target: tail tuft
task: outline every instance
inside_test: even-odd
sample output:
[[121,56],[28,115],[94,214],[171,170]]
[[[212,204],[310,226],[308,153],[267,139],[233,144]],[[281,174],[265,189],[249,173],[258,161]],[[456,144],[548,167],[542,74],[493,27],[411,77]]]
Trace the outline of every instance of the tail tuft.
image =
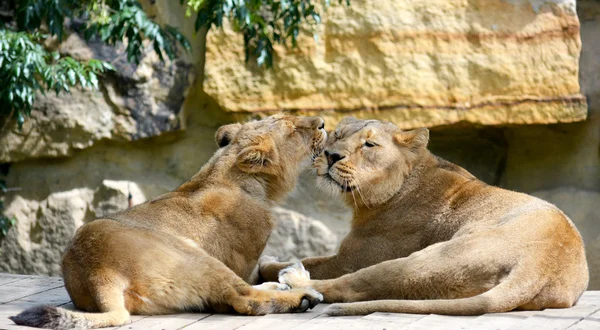
[[330,305],[323,310],[323,314],[330,316],[338,316],[359,315],[365,315],[365,313],[360,314],[355,311],[354,310],[354,314],[348,309],[343,306],[348,305],[348,304],[339,303],[335,303]]
[[20,325],[58,330],[97,328],[122,325],[127,323],[130,314],[125,308],[117,309],[102,313],[90,313],[73,311],[59,307],[48,305],[40,305],[28,309],[15,316],[9,317],[15,324]]
[[16,324],[33,327],[53,329],[60,328],[61,320],[63,317],[56,306],[48,305],[40,305],[28,309],[15,316],[8,317]]

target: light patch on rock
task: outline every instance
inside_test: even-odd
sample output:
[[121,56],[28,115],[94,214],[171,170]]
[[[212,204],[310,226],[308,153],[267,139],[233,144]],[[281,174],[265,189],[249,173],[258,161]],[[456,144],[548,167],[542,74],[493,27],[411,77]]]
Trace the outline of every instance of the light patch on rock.
[[277,226],[271,235],[263,254],[278,257],[281,261],[296,260],[313,256],[329,255],[335,253],[338,243],[336,235],[320,221],[312,219],[297,212],[278,207],[273,209],[273,214],[277,222]]

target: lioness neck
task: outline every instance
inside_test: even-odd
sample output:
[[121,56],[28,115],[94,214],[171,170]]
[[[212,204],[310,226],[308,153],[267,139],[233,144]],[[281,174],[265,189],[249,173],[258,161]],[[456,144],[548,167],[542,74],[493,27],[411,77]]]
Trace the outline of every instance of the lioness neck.
[[[457,208],[461,202],[462,190],[467,187],[471,190],[486,185],[461,167],[434,155],[426,150],[405,177],[402,186],[389,200],[377,206],[368,208],[364,206],[356,209],[353,218],[353,226],[374,225],[383,225],[383,222],[400,223],[407,232],[420,231],[428,228],[434,232],[436,226],[443,227],[446,232],[443,236],[450,235],[461,227],[460,219],[449,219],[443,218],[449,208]],[[452,221],[455,225],[449,225],[447,221]]]
[[235,160],[234,153],[224,154],[218,152],[215,156],[196,173],[192,178],[176,188],[175,192],[194,193],[200,192],[211,187],[220,187],[225,188],[240,189],[248,194],[252,198],[268,203],[269,197],[267,190],[267,184],[261,178],[243,173],[235,164]]

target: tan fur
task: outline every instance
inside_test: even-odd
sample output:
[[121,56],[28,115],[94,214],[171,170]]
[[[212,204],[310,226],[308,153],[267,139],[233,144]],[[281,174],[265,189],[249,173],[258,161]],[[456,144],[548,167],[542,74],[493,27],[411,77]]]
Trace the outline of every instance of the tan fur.
[[[425,313],[457,315],[472,315],[518,309],[534,310],[571,307],[587,287],[589,277],[583,242],[579,233],[567,216],[553,205],[531,196],[487,185],[460,167],[435,156],[427,150],[428,130],[402,131],[390,123],[345,119],[329,137],[325,153],[315,160],[318,180],[323,187],[340,194],[354,210],[351,230],[334,256],[303,259],[302,263],[283,269],[291,264],[274,262],[266,258],[260,260],[260,273],[264,279],[280,281],[293,287],[311,287],[322,293],[326,302],[351,302],[331,305],[326,311],[329,315],[355,315],[376,312]],[[310,272],[311,281],[302,266]]]
[[53,308],[38,308],[14,317],[15,322],[29,320],[28,325],[65,328],[118,326],[127,322],[130,314],[161,314],[195,310],[233,311],[250,315],[303,311],[319,303],[320,295],[313,290],[299,289],[281,291],[283,285],[265,285],[254,288],[244,280],[250,281],[258,260],[274,225],[270,210],[272,204],[294,187],[300,164],[310,156],[314,157],[322,151],[326,137],[321,118],[277,115],[260,121],[223,126],[216,134],[217,143],[221,147],[203,168],[188,181],[173,191],[148,202],[92,222],[80,228],[64,254],[62,264],[65,285],[76,307],[88,313],[74,312]]

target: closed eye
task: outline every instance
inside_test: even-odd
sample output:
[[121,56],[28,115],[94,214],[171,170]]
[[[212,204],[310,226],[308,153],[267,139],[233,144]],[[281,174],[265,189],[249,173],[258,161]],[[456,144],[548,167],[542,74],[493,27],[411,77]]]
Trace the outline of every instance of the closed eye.
[[365,146],[370,148],[373,147],[378,146],[377,144],[369,141],[366,141],[364,145]]

